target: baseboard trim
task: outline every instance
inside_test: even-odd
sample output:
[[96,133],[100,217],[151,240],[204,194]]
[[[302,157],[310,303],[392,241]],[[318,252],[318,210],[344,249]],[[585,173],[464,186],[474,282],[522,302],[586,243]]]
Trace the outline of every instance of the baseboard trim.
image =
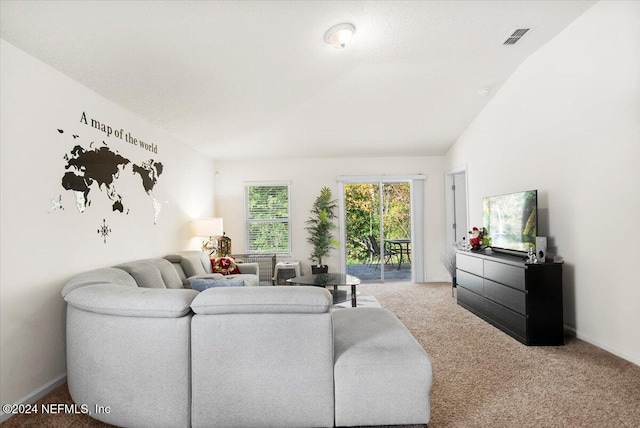
[[[37,401],[58,387],[66,382],[67,377],[66,372],[32,392],[28,394],[16,402],[15,401],[14,405],[18,405],[31,404]],[[4,422],[14,415],[12,414],[8,414],[0,411],[0,423]]]
[[619,351],[591,338],[591,337],[581,334],[573,327],[565,324],[564,327],[565,333],[566,333],[579,339],[589,343],[606,351],[639,366],[640,366],[640,357],[635,357],[624,352]]
[[424,283],[451,283],[451,279],[450,277],[442,278],[437,278],[439,277],[433,278],[434,277],[429,277],[425,279]]

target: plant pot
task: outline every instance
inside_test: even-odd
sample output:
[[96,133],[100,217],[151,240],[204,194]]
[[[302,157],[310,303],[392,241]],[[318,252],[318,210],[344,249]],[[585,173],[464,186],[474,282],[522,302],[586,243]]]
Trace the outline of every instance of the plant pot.
[[313,265],[311,266],[312,274],[314,274],[328,273],[328,265]]

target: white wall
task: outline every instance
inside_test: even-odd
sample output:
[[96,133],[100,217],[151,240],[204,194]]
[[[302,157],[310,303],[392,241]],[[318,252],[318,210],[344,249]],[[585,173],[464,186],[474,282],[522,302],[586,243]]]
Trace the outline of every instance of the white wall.
[[[254,181],[291,181],[291,210],[292,258],[301,261],[305,273],[310,273],[309,255],[312,247],[306,242],[308,235],[304,229],[306,220],[310,217],[309,211],[321,188],[325,186],[329,187],[337,200],[338,192],[337,177],[341,175],[400,175],[423,174],[428,175],[425,185],[425,265],[427,281],[449,280],[449,276],[443,268],[440,259],[445,247],[444,224],[444,157],[412,157],[414,158],[324,159],[297,159],[254,161],[226,161],[217,163],[216,192],[217,215],[224,217],[225,232],[232,239],[233,253],[240,253],[245,251],[244,209],[244,183]],[[339,251],[333,250],[331,256],[325,261],[333,271],[340,270]]]
[[469,204],[471,225],[481,225],[481,200],[483,196],[529,189],[538,189],[542,234],[550,237],[551,243],[564,258],[564,307],[565,323],[576,330],[578,336],[640,365],[640,231],[640,89],[640,2],[607,2],[599,2],[527,60],[511,77],[448,153],[448,168],[467,163],[469,170]]
[[[161,131],[2,40],[1,45],[1,277],[0,281],[1,319],[1,380],[0,403],[15,403],[65,374],[65,305],[60,293],[64,284],[72,275],[88,269],[111,266],[120,262],[157,256],[199,245],[189,235],[188,222],[193,217],[213,215],[214,162],[193,151]],[[117,189],[129,211],[128,215],[113,212],[105,194],[93,186],[90,195],[93,204],[82,214],[76,209],[73,194],[62,187],[61,180],[66,162],[63,158],[76,144],[100,146],[103,140],[112,149],[136,163],[152,158],[163,163],[165,168],[154,189],[156,197],[160,202],[168,201],[154,226],[151,199],[144,193],[140,177],[133,175],[130,168],[121,173]],[[80,122],[83,110],[89,116],[127,131],[158,146],[158,154],[150,153]],[[104,218],[113,230],[105,244],[97,231]],[[64,210],[47,213],[52,200],[61,194]]]

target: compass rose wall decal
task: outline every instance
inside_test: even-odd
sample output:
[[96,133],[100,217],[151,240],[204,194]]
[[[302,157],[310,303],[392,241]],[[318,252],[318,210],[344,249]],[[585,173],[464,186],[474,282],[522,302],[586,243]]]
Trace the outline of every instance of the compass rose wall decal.
[[106,245],[106,241],[107,235],[108,237],[111,232],[111,228],[106,224],[106,219],[103,219],[103,225],[98,228],[97,232],[103,239],[103,241]]

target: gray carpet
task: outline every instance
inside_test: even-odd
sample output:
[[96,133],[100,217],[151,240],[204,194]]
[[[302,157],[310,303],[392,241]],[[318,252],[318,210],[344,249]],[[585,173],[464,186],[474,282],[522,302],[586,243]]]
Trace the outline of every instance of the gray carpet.
[[[434,380],[430,428],[453,427],[640,427],[640,367],[578,339],[568,337],[566,345],[559,347],[526,347],[457,305],[451,295],[450,285],[445,283],[420,284],[398,283],[360,285],[359,290],[363,295],[375,296],[382,306],[394,312],[405,324],[431,356],[434,370]],[[2,427],[99,427],[108,426],[82,415],[39,415],[32,416],[18,415],[3,423]],[[50,403],[72,403],[64,385],[40,401]]]
[[[370,296],[358,295],[357,298],[357,307],[381,307],[380,303],[377,300],[374,296]],[[351,300],[350,300],[334,305],[333,304],[332,309],[352,308]]]

